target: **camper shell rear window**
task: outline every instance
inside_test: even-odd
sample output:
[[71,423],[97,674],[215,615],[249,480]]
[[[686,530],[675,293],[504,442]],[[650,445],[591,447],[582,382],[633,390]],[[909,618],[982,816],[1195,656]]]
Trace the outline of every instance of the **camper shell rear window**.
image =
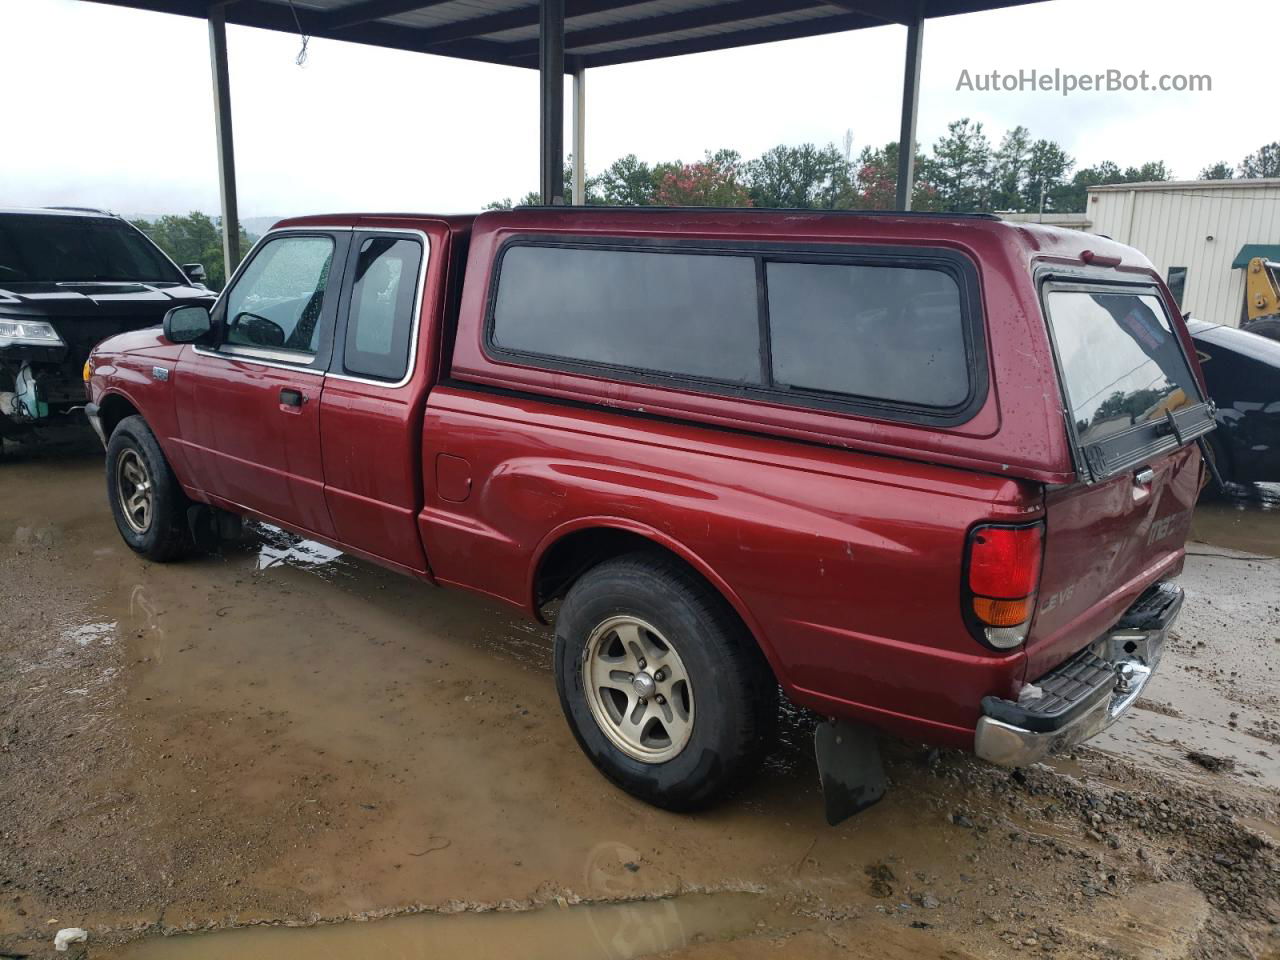
[[1155,455],[1189,441],[1213,428],[1213,419],[1164,303],[1154,288],[1050,282],[1044,289],[1044,304],[1051,329],[1071,430],[1083,468],[1090,479],[1098,480],[1140,464]]

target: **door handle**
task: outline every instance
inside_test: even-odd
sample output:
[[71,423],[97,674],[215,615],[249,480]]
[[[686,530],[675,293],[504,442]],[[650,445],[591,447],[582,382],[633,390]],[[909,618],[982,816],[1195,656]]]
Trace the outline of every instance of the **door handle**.
[[1135,472],[1134,477],[1135,484],[1143,487],[1148,486],[1153,482],[1155,475],[1154,470],[1149,467],[1144,467]]
[[280,402],[284,405],[295,407],[301,407],[305,400],[305,395],[299,390],[292,388],[281,388],[279,395]]

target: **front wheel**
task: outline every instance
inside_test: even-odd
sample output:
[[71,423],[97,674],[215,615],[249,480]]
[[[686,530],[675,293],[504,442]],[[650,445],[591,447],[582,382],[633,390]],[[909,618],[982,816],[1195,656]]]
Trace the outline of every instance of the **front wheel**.
[[186,520],[186,509],[189,503],[150,429],[140,416],[131,416],[121,420],[112,433],[106,451],[106,472],[108,498],[117,527],[127,546],[157,563],[176,559],[191,551],[192,543]]
[[722,597],[684,566],[663,556],[637,553],[603,563],[584,574],[570,590],[556,620],[555,662],[557,686],[564,713],[583,751],[607,777],[632,794],[659,807],[678,810],[702,807],[723,796],[752,770],[760,758],[777,715],[776,684],[754,642]]

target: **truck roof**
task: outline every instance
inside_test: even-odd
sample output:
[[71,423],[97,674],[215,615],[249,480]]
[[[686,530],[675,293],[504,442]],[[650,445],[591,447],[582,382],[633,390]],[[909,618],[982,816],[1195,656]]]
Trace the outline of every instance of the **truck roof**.
[[272,229],[307,227],[403,224],[406,228],[427,221],[447,224],[452,231],[529,229],[554,231],[618,229],[636,233],[685,231],[744,238],[751,230],[766,230],[774,239],[845,240],[960,244],[977,233],[997,238],[1021,251],[1024,259],[1038,258],[1079,262],[1094,255],[1123,270],[1151,271],[1151,264],[1139,251],[1096,234],[1042,224],[1007,221],[993,214],[914,211],[790,209],[735,207],[610,206],[521,206],[510,210],[488,211],[479,214],[385,213],[331,213],[280,220]]

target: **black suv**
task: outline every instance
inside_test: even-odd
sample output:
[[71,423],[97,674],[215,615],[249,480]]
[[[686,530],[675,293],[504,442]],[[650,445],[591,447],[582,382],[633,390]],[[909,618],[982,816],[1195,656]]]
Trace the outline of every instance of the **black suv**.
[[199,263],[178,267],[146,235],[119,217],[94,209],[49,208],[45,209],[0,209],[0,440],[29,431],[32,426],[87,402],[81,371],[94,345],[115,333],[159,324],[168,308],[184,303],[212,304],[215,295],[203,286],[204,269]]

